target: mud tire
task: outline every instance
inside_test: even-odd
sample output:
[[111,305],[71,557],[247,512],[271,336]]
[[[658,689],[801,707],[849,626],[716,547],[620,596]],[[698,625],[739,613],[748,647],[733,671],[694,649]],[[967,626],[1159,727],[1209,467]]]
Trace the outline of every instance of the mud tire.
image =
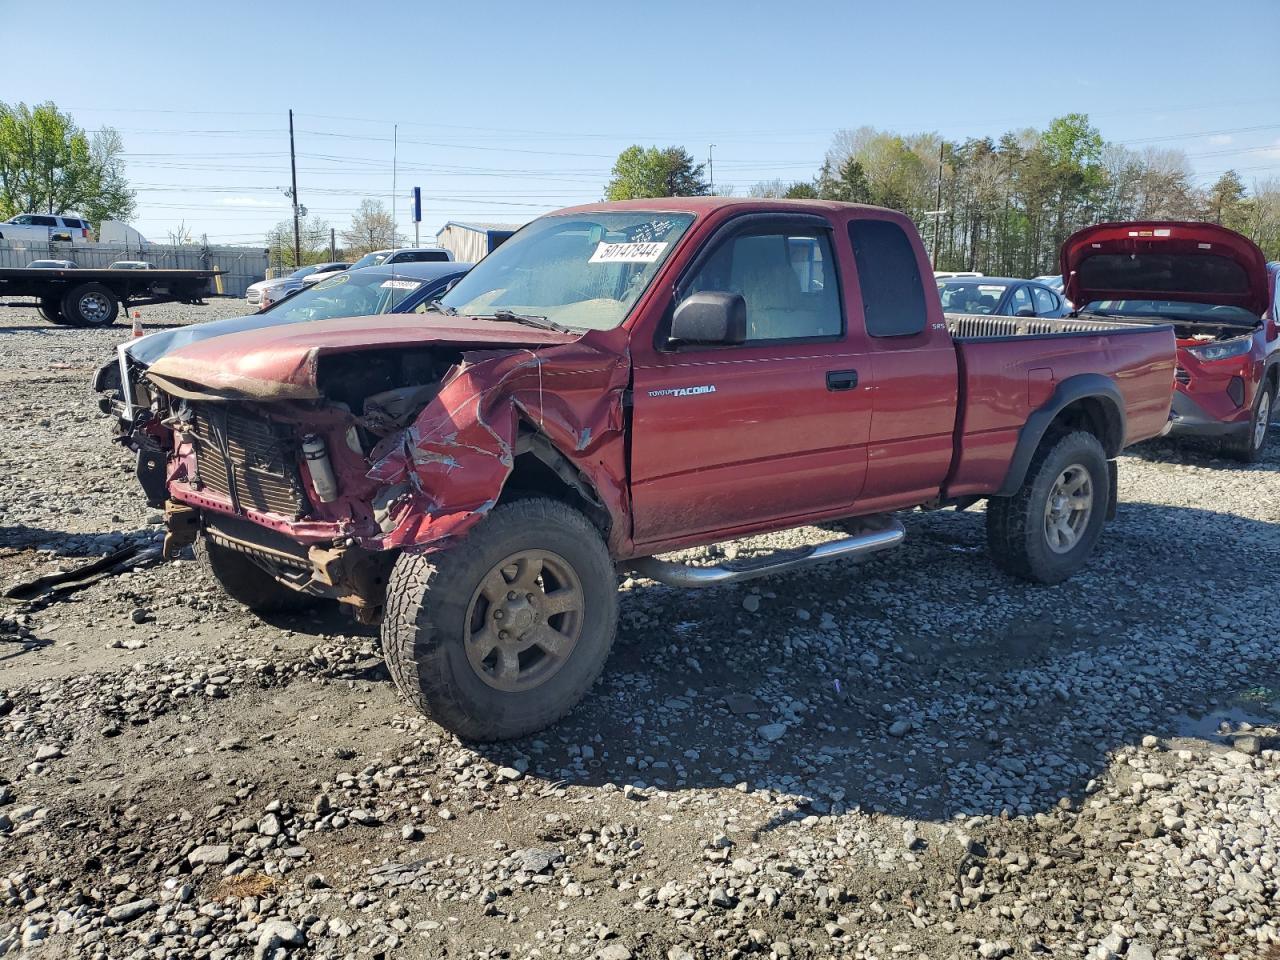
[[[381,629],[383,652],[391,676],[407,701],[429,718],[464,739],[479,741],[505,740],[533,733],[559,720],[579,702],[602,672],[615,636],[617,619],[617,576],[601,534],[584,515],[562,502],[545,498],[529,498],[499,505],[453,547],[425,555],[402,555],[395,564],[387,591],[386,612]],[[583,605],[581,634],[560,668],[538,686],[522,691],[503,691],[484,683],[468,659],[465,646],[472,601],[482,581],[506,558],[529,549],[551,551],[571,567],[582,586]]]
[[[988,550],[996,565],[1005,572],[1024,580],[1044,584],[1056,584],[1070,577],[1086,563],[1102,532],[1109,507],[1110,487],[1106,454],[1099,440],[1090,432],[1078,431],[1044,439],[1032,460],[1021,488],[1010,497],[990,497],[987,507]],[[1065,552],[1056,552],[1051,548],[1045,527],[1047,503],[1062,472],[1077,465],[1087,471],[1091,488],[1092,504],[1085,524],[1073,546]]]

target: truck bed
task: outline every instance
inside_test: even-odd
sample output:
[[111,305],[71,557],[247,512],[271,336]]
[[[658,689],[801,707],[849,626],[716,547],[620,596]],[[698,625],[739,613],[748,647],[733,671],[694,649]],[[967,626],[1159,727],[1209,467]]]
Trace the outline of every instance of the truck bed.
[[987,494],[999,489],[1009,465],[1009,455],[1030,415],[1050,401],[1059,385],[1071,377],[1087,376],[1097,383],[1107,380],[1122,404],[1122,421],[1116,425],[1118,448],[1161,434],[1167,428],[1174,375],[1174,331],[1169,325],[1141,326],[1098,319],[1061,319],[945,314],[947,325],[953,336],[959,366],[960,412],[957,424],[956,455],[946,491],[952,497]]
[[120,300],[132,302],[157,302],[200,299],[207,294],[220,271],[214,270],[172,269],[132,270],[100,268],[53,269],[45,268],[0,268],[0,297],[41,297],[56,296],[84,283],[102,283],[112,290]]

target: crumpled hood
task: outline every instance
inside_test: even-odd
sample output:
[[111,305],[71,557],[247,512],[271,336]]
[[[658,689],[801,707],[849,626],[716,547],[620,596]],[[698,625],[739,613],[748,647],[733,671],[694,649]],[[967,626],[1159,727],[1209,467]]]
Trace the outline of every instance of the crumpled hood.
[[216,334],[163,354],[148,370],[147,377],[176,396],[219,395],[272,400],[320,398],[316,377],[320,356],[379,349],[447,344],[467,348],[531,347],[570,343],[581,335],[542,330],[517,324],[464,317],[415,314],[387,314],[370,317],[356,317],[252,329],[224,335]]
[[1167,221],[1104,223],[1077,231],[1063,243],[1060,259],[1066,297],[1079,307],[1102,300],[1165,300],[1240,307],[1262,317],[1269,305],[1269,285],[1265,256],[1255,243],[1244,236],[1215,224]]
[[306,322],[315,322],[302,317],[288,318],[283,314],[258,313],[245,316],[205,322],[150,333],[121,345],[121,349],[128,358],[144,366],[149,366],[166,354],[191,344],[216,337],[248,330]]

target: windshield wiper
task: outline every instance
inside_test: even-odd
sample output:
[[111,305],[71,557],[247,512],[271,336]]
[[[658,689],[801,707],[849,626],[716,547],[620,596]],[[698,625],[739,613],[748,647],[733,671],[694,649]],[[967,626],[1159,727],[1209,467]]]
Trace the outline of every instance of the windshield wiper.
[[428,311],[438,312],[447,316],[458,316],[457,309],[454,307],[444,305],[439,298],[429,301],[426,307]]
[[494,312],[488,319],[506,322],[511,322],[560,333],[571,333],[572,329],[550,320],[545,317],[516,313],[509,310],[502,309]]

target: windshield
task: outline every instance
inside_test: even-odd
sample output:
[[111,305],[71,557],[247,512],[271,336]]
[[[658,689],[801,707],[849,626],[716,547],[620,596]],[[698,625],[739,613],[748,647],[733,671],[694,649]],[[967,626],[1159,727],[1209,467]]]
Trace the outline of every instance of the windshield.
[[349,269],[357,269],[367,267],[380,265],[387,258],[388,253],[385,251],[367,253],[353,263]]
[[307,276],[317,271],[318,267],[313,265],[301,268],[288,275],[290,279],[299,279]]
[[1258,317],[1246,309],[1234,306],[1209,304],[1185,301],[1144,300],[1103,300],[1090,302],[1083,312],[1116,316],[1157,317],[1176,321],[1255,325],[1260,322]]
[[987,315],[994,314],[1005,291],[1004,285],[967,282],[949,282],[937,284],[944,312]]
[[500,310],[543,318],[572,329],[611,329],[621,324],[693,220],[693,215],[636,211],[608,212],[547,216],[525,227],[479,263],[442,300],[443,305],[465,315],[492,316]]
[[407,297],[413,294],[423,286],[424,281],[398,277],[393,279],[380,272],[376,274],[353,274],[348,271],[314,284],[281,301],[264,312],[281,321],[319,320],[346,317],[375,315],[389,312]]

